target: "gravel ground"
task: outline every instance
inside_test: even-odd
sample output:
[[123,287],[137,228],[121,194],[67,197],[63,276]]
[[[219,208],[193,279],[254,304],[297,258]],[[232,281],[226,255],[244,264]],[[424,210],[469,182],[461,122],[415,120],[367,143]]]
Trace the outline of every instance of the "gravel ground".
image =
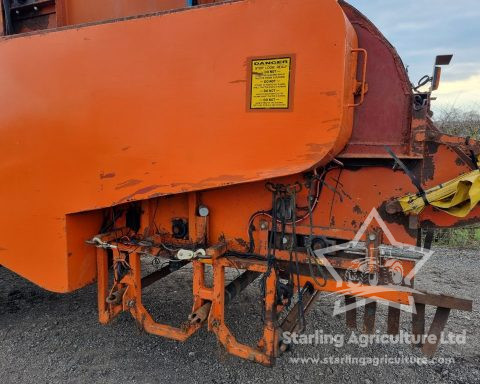
[[[274,368],[268,368],[227,355],[212,335],[203,329],[182,344],[143,333],[136,326],[132,318],[123,313],[109,326],[98,325],[96,310],[96,286],[90,286],[71,294],[63,295],[46,292],[3,268],[0,269],[0,383],[6,383],[217,383],[383,383],[408,383],[419,382],[452,383],[480,383],[480,342],[478,301],[474,302],[474,313],[452,311],[446,330],[457,333],[467,332],[467,343],[463,345],[442,345],[437,353],[437,358],[454,358],[456,362],[449,364],[421,365],[415,364],[364,366],[348,364],[295,364],[290,359],[297,356],[374,357],[422,356],[417,348],[406,345],[375,345],[365,348],[347,343],[342,349],[331,345],[296,346],[293,351],[279,358]],[[417,279],[417,288],[476,299],[480,296],[480,262],[475,251],[438,249],[430,261],[425,265]],[[190,290],[190,271],[186,268],[145,290],[145,303],[158,321],[179,325],[186,319],[191,305]],[[260,334],[261,323],[258,280],[230,305],[228,312],[228,324],[239,340],[253,344]],[[343,315],[336,318],[331,317],[335,297],[322,295],[307,316],[308,332],[321,329],[326,334],[341,333],[349,337],[350,331],[345,327]],[[386,329],[386,311],[382,306],[377,312],[377,323],[380,330]],[[411,330],[407,314],[402,314],[402,330]],[[427,314],[430,320],[434,314],[428,310]]]

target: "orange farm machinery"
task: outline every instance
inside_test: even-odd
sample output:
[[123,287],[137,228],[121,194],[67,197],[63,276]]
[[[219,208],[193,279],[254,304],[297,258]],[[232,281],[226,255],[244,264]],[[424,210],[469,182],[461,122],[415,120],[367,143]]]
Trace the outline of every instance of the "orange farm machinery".
[[[366,303],[362,330],[374,333],[376,304],[389,304],[388,332],[398,333],[401,307],[413,307],[412,333],[440,335],[451,309],[471,311],[471,300],[415,291],[412,278],[430,249],[433,230],[473,224],[480,220],[478,155],[480,146],[475,140],[442,134],[431,121],[431,94],[439,85],[441,66],[449,63],[451,56],[438,56],[433,76],[424,78],[428,91],[412,86],[397,52],[370,21],[350,5],[340,0],[194,0],[3,0],[0,21],[0,171],[3,179],[0,189],[0,264],[48,290],[69,293],[97,280],[99,321],[106,324],[121,312],[129,312],[146,332],[183,341],[205,324],[231,354],[270,366],[285,348],[281,336],[284,331],[303,331],[305,314],[320,292],[339,293],[347,304]],[[142,289],[188,264],[193,268],[193,307],[187,323],[177,328],[156,322],[142,304]],[[255,347],[239,343],[225,322],[226,303],[256,278],[261,277],[263,335]],[[154,274],[142,275],[142,261],[146,256],[165,261]],[[425,305],[438,308],[429,330],[425,326]],[[245,272],[226,285],[225,270],[231,267]],[[434,353],[438,343],[426,341],[422,347],[427,356]],[[356,313],[354,308],[346,313],[348,326],[356,327]],[[212,283],[205,282],[206,268],[213,270]]]

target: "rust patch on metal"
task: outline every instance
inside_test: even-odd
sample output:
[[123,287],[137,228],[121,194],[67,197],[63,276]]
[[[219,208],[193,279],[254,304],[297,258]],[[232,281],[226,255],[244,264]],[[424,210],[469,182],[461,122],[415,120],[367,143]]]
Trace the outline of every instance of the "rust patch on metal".
[[330,97],[335,96],[337,95],[337,91],[327,91],[325,92],[321,92],[318,94],[323,95]]
[[156,193],[155,193],[151,195],[148,196],[148,198],[155,198],[165,196],[165,194],[158,192]]
[[433,155],[433,154],[437,153],[440,146],[440,144],[435,142],[427,142],[427,147],[428,153]]
[[364,213],[359,205],[355,205],[353,209],[353,212],[357,214],[359,214],[359,215]]
[[159,185],[154,185],[150,186],[137,190],[134,194],[144,194],[156,189],[160,187]]
[[246,80],[234,80],[236,81],[231,81],[228,83],[233,84],[242,83],[246,83]]
[[131,179],[124,182],[120,183],[119,183],[115,189],[121,189],[133,186],[141,183],[143,181],[141,180],[135,179]]
[[422,177],[421,181],[424,183],[429,180],[433,180],[435,173],[435,163],[433,155],[438,152],[439,144],[432,142],[427,142],[427,151],[428,155],[425,157],[423,162]]
[[113,178],[117,175],[116,174],[112,172],[113,173],[105,173],[107,174],[101,173],[100,175],[100,179],[104,179]]
[[424,183],[429,180],[433,180],[435,171],[435,165],[433,157],[425,157],[424,161],[423,162],[422,183]]
[[0,251],[7,251],[7,248],[0,247]]
[[410,228],[409,225],[409,217],[402,213],[388,214],[386,207],[389,202],[383,202],[377,209],[382,219],[387,223],[395,223],[400,225],[404,227],[405,231],[411,238],[416,239],[418,235],[418,231]]
[[216,177],[213,177],[201,180],[199,183],[195,184],[195,186],[202,186],[207,183],[212,182],[220,182],[229,183],[241,181],[245,180],[245,177],[242,175],[220,175]]
[[[351,201],[353,200],[352,196],[347,193],[343,188],[341,188],[340,193],[344,196]],[[339,184],[341,183],[339,182],[338,182]]]
[[422,220],[420,224],[421,228],[431,229],[438,228],[458,228],[471,226],[478,225],[480,218],[479,216],[475,216],[467,219],[458,219],[454,224],[450,223],[446,226],[438,225],[432,221],[428,219],[426,220]]
[[323,153],[325,152],[325,148],[329,148],[331,147],[331,143],[318,144],[316,143],[309,143],[305,145],[310,148],[309,149],[310,152],[317,153]]
[[162,186],[159,185],[152,185],[140,189],[129,195],[121,199],[117,204],[128,201],[132,200],[135,196],[141,194],[145,194],[158,188]]
[[242,247],[246,249],[250,248],[249,247],[249,245],[244,239],[240,238],[235,238],[235,241]]

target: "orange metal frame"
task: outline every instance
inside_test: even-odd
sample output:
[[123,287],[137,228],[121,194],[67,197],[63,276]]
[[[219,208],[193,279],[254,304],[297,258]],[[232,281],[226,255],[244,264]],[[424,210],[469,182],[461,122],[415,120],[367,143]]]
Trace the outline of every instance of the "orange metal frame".
[[[207,249],[206,254],[208,258],[192,260],[193,282],[193,300],[192,314],[197,313],[206,307],[206,312],[200,321],[187,322],[178,327],[157,323],[148,312],[142,302],[141,254],[154,254],[160,250],[153,245],[129,245],[113,239],[119,236],[124,237],[121,231],[114,234],[99,235],[103,245],[97,248],[98,293],[99,321],[103,324],[107,324],[121,312],[129,312],[146,332],[180,341],[185,341],[207,322],[209,330],[213,332],[229,354],[265,365],[271,366],[275,360],[284,350],[280,337],[285,327],[278,322],[277,313],[288,308],[278,302],[277,282],[283,269],[280,265],[269,268],[267,261],[228,256],[227,252],[234,243],[217,244]],[[375,314],[375,302],[380,301],[398,304],[410,304],[414,301],[419,311],[413,317],[414,326],[413,331],[419,334],[424,334],[424,317],[420,317],[425,304],[440,306],[438,319],[432,323],[430,333],[439,334],[451,309],[471,310],[471,301],[435,295],[420,296],[395,288],[385,286],[380,290],[362,284],[362,290],[354,289],[345,282],[341,283],[329,279],[320,284],[317,279],[308,274],[302,274],[294,281],[295,287],[302,288],[310,285],[313,290],[312,299],[306,303],[305,311],[310,307],[319,291],[338,292],[346,296],[347,303],[355,302],[356,298],[369,300],[365,315],[364,332],[370,333],[374,332]],[[256,346],[248,346],[238,342],[225,322],[226,299],[225,292],[225,268],[233,268],[237,270],[252,271],[263,274],[264,284],[263,310],[264,316],[263,335]],[[108,252],[101,247],[106,246],[110,248],[113,258],[113,265],[120,263],[128,267],[128,272],[123,276],[118,276],[115,269],[113,283],[109,284],[109,273]],[[378,228],[372,227],[367,232],[376,234],[376,242],[367,242],[369,259],[378,258],[378,247],[381,243],[382,233]],[[400,312],[396,307],[390,306],[389,313],[389,333],[398,333]],[[205,264],[211,265],[213,269],[213,282],[211,288],[205,285]],[[294,308],[290,309],[288,329],[298,329],[298,317],[291,317],[292,313],[299,314]],[[349,268],[349,263],[336,263],[334,256],[328,259],[338,270]],[[437,344],[424,344],[424,352],[430,356],[435,352]],[[347,313],[347,324],[355,327],[355,310]],[[405,275],[409,273],[414,263],[403,261]],[[203,226],[203,236],[207,236],[208,226]],[[281,257],[276,261],[281,264]]]
[[[194,301],[192,313],[197,312],[207,301],[212,303],[208,318],[208,329],[214,333],[225,348],[230,354],[266,365],[272,365],[275,358],[280,354],[279,343],[280,330],[277,320],[277,297],[276,284],[278,277],[278,272],[275,268],[268,273],[267,263],[263,261],[248,261],[242,259],[219,256],[211,260],[205,261],[193,260],[193,293]],[[109,286],[108,260],[107,251],[98,247],[97,252],[99,320],[103,324],[109,323],[115,316],[124,311],[130,312],[142,329],[152,334],[180,341],[185,341],[203,325],[202,323],[186,323],[178,328],[155,322],[142,303],[141,269],[140,254],[136,251],[128,253],[130,272],[112,286]],[[227,326],[225,320],[225,268],[231,268],[259,272],[265,274],[264,319],[264,328],[263,335],[256,347],[247,346],[238,342]],[[393,290],[380,293],[366,293],[360,297],[380,299],[405,304],[409,302],[407,294]],[[345,285],[338,287],[335,281],[330,281],[324,286],[319,286],[310,276],[301,276],[300,283],[303,287],[308,283],[313,285],[315,290],[335,292],[345,289]],[[213,286],[209,288],[205,286],[205,263],[211,263],[213,270]],[[132,250],[121,251],[121,245],[117,244],[120,248],[114,250],[113,262],[125,261],[125,253]],[[119,291],[121,299],[117,304],[108,303],[108,299],[114,291]]]

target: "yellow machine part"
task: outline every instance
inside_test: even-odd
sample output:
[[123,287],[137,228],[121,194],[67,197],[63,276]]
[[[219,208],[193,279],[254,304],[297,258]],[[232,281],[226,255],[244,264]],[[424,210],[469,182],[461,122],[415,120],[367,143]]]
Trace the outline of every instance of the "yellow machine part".
[[[480,200],[480,170],[473,171],[462,175],[452,180],[425,191],[425,196],[427,203],[453,216],[462,218],[467,216],[476,206]],[[426,206],[426,202],[420,193],[416,194],[410,194],[398,199],[404,213],[407,214],[420,214]]]

